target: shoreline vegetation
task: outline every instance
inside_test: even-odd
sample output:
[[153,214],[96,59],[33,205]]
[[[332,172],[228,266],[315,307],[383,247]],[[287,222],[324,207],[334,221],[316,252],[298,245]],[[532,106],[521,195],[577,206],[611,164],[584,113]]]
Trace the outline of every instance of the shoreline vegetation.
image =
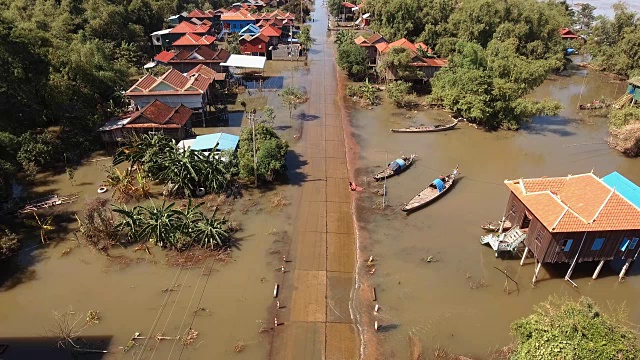
[[[565,70],[571,61],[565,50],[574,49],[592,56],[591,66],[625,79],[640,75],[640,57],[635,49],[640,43],[640,18],[623,3],[613,5],[614,15],[612,19],[594,15],[595,7],[589,4],[580,4],[573,8],[565,2],[541,2],[530,0],[512,0],[504,2],[493,2],[481,0],[466,1],[460,4],[453,0],[439,0],[428,5],[420,2],[396,3],[374,0],[362,5],[373,19],[367,31],[339,30],[335,36],[338,49],[337,63],[353,81],[368,81],[361,85],[350,85],[347,94],[367,107],[377,105],[382,97],[377,93],[375,83],[382,82],[388,99],[398,107],[416,106],[414,92],[402,85],[391,86],[385,75],[391,67],[397,74],[396,79],[417,86],[416,68],[411,66],[412,56],[406,48],[398,47],[379,58],[375,67],[368,67],[367,50],[353,42],[357,35],[379,34],[390,41],[402,38],[425,45],[430,49],[428,53],[418,55],[447,58],[449,63],[429,79],[428,93],[420,103],[426,107],[440,107],[455,113],[480,128],[488,130],[504,129],[515,130],[535,116],[556,116],[562,109],[559,103],[550,99],[536,101],[525,98],[551,74]],[[640,156],[640,136],[637,129],[640,117],[636,116],[622,126],[612,126],[610,145],[628,156]],[[569,28],[579,35],[575,40],[561,39],[559,29]],[[340,6],[337,0],[329,1],[329,9],[334,17],[339,15]],[[616,115],[614,110],[609,117],[613,123]]]

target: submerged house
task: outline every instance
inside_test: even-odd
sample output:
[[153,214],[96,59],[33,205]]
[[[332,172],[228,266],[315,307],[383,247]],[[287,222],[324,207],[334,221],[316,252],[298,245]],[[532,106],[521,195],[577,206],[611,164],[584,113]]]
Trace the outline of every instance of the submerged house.
[[592,277],[596,279],[605,261],[623,258],[626,262],[620,274],[621,280],[630,264],[637,256],[640,249],[640,188],[615,171],[601,179],[591,173],[563,177],[508,180],[504,182],[511,191],[504,217],[515,227],[510,231],[521,231],[524,235],[525,251],[522,258],[521,265],[530,251],[537,263],[533,280],[535,282],[542,263],[567,263],[571,265],[565,277],[568,281],[576,263],[596,261],[600,263]]
[[103,140],[108,148],[113,148],[124,142],[132,136],[153,133],[161,133],[178,141],[180,141],[191,133],[191,117],[194,112],[182,104],[172,107],[158,100],[155,100],[140,110],[135,112],[112,119],[98,130]]
[[[443,67],[447,66],[448,60],[443,58],[438,58],[427,56],[426,55],[432,54],[432,50],[428,46],[421,42],[415,44],[404,38],[387,44],[383,42],[375,44],[377,51],[377,58],[376,62],[380,63],[385,56],[394,48],[405,48],[411,57],[411,61],[410,65],[414,67],[418,70],[418,74],[416,78],[411,80],[421,80],[425,81],[430,79]],[[398,73],[394,68],[385,69],[384,75],[387,79],[394,80],[398,78]]]
[[354,40],[356,44],[363,48],[367,51],[367,55],[369,59],[369,66],[376,66],[379,49],[383,49],[388,46],[388,42],[381,34],[375,33],[367,38],[359,36]]
[[202,151],[206,154],[213,152],[217,156],[223,151],[236,151],[237,149],[240,138],[239,136],[226,133],[215,133],[213,134],[201,135],[194,138],[183,140],[179,142],[178,147],[184,149],[190,148],[192,150]]
[[218,48],[214,50],[204,45],[199,45],[193,50],[188,50],[177,48],[172,51],[164,51],[155,56],[154,59],[157,63],[166,64],[181,72],[187,72],[202,64],[218,72],[226,72],[226,69],[219,65],[224,62],[229,58],[230,54],[226,49]]

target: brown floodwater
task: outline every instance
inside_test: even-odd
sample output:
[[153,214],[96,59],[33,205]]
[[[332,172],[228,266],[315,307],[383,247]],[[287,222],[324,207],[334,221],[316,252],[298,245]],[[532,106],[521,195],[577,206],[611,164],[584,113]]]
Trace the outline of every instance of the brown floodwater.
[[[554,294],[592,297],[604,306],[626,304],[631,322],[640,323],[640,304],[635,300],[640,294],[640,264],[635,264],[625,282],[619,284],[617,275],[623,264],[610,261],[598,280],[590,279],[596,264],[588,263],[578,265],[572,277],[579,288],[573,289],[563,278],[568,265],[544,265],[536,287],[530,285],[534,270],[531,258],[522,268],[518,259],[498,259],[490,248],[480,245],[479,239],[484,233],[479,226],[486,221],[499,220],[503,213],[509,193],[502,181],[521,177],[562,176],[592,171],[600,177],[616,170],[640,185],[640,159],[630,159],[607,147],[607,118],[593,118],[576,110],[578,102],[588,102],[603,96],[614,98],[621,95],[626,84],[613,81],[604,74],[574,70],[560,76],[552,76],[532,94],[533,98],[551,98],[561,102],[565,108],[558,117],[537,117],[519,131],[486,132],[462,123],[453,131],[428,134],[391,134],[389,128],[449,122],[448,115],[438,111],[404,111],[385,103],[370,110],[360,108],[352,103],[350,115],[355,139],[360,146],[357,174],[359,183],[366,188],[357,205],[359,222],[364,232],[361,258],[376,257],[376,271],[373,276],[361,270],[360,278],[376,287],[380,313],[375,317],[385,330],[366,338],[365,347],[383,348],[383,359],[407,359],[409,355],[408,334],[419,338],[426,352],[438,347],[477,359],[485,358],[489,352],[510,344],[510,325],[513,321],[530,313],[533,306]],[[438,176],[452,170],[458,163],[462,176],[454,189],[434,204],[409,216],[400,211],[401,206]],[[382,198],[370,192],[382,186],[364,179],[403,153],[419,155],[418,160],[406,173],[387,181],[387,208],[378,210]],[[519,292],[512,283],[509,296],[504,291],[505,276],[493,267],[503,269],[518,282]],[[360,306],[369,317],[372,305]]]
[[[244,197],[231,205],[222,206],[232,208],[230,219],[239,223],[243,229],[237,234],[238,246],[232,252],[232,260],[224,264],[211,260],[194,264],[187,262],[183,268],[167,265],[165,252],[158,248],[151,248],[152,256],[132,248],[114,250],[115,259],[110,259],[78,244],[73,233],[77,228],[72,214],[81,214],[87,201],[97,196],[96,190],[105,179],[103,168],[111,161],[101,154],[77,168],[72,186],[66,174],[48,174],[39,177],[29,195],[36,197],[51,194],[80,193],[79,201],[43,212],[41,218],[55,213],[55,229],[50,233],[50,246],[38,246],[39,235],[25,227],[27,236],[20,254],[3,267],[0,286],[0,343],[8,342],[10,348],[2,355],[4,359],[25,359],[15,351],[32,346],[33,340],[52,335],[50,330],[54,325],[53,312],[63,313],[71,308],[76,314],[85,314],[91,310],[99,311],[100,322],[83,330],[82,336],[101,336],[109,339],[101,344],[109,350],[106,359],[143,359],[162,358],[179,359],[227,358],[248,359],[266,358],[272,338],[268,332],[259,333],[263,323],[268,329],[274,321],[267,318],[273,302],[273,287],[277,277],[281,257],[288,249],[296,208],[300,198],[300,160],[295,156],[296,134],[301,133],[305,117],[301,109],[295,110],[292,121],[277,95],[277,90],[292,83],[300,86],[311,81],[304,62],[288,63],[269,63],[266,70],[269,79],[264,91],[250,90],[240,95],[251,106],[271,105],[276,111],[276,130],[291,143],[293,151],[289,161],[291,182],[262,193],[246,192]],[[195,129],[198,134],[222,131],[239,135],[241,124],[247,123],[241,111],[231,114],[229,123],[222,127]],[[198,338],[190,345],[184,348],[179,341],[169,340],[156,341],[153,337],[158,334],[169,337],[184,334],[189,327],[198,332]],[[121,351],[136,331],[147,339],[136,340],[137,344],[127,354]],[[282,195],[290,204],[280,209],[273,208],[271,202]],[[211,211],[214,202],[205,198],[205,207]],[[243,343],[241,352],[237,354],[233,346]],[[162,203],[157,190],[154,201]],[[41,346],[50,346],[50,341]]]

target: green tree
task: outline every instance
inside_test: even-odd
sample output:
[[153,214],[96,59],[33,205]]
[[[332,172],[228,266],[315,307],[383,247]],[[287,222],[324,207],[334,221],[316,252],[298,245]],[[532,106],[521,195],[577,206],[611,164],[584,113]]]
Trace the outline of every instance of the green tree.
[[[259,122],[255,127],[257,171],[259,181],[264,182],[270,182],[286,174],[286,157],[289,147],[286,141],[282,140],[273,129]],[[252,179],[255,173],[254,163],[253,142],[253,133],[251,127],[247,127],[242,130],[240,138],[238,153],[240,173],[241,178]]]
[[21,246],[18,237],[13,233],[6,229],[0,229],[0,262],[2,262],[8,257],[18,252]]
[[19,166],[17,159],[17,154],[20,148],[20,145],[17,137],[6,132],[0,132],[0,199],[7,198],[10,194],[11,182],[15,177],[18,172]]
[[640,70],[640,52],[636,50],[640,47],[640,22],[635,12],[629,10],[628,6],[622,3],[618,3],[613,6],[614,10],[614,18],[599,17],[597,22],[592,28],[592,35],[586,45],[586,50],[593,55],[593,62],[604,70],[624,76],[629,76],[635,71]]
[[298,35],[298,41],[303,47],[306,51],[308,51],[313,43],[313,39],[310,34],[310,27],[308,26],[302,26],[300,33]]
[[595,13],[596,7],[591,4],[587,3],[579,3],[577,5],[578,9],[575,14],[575,23],[583,30],[589,30],[595,20]]
[[228,51],[232,54],[240,54],[241,52],[241,48],[239,42],[239,38],[240,40],[239,34],[235,32],[233,32],[228,35],[226,47]]
[[609,122],[608,122],[610,129],[620,129],[632,123],[640,121],[640,108],[636,107],[628,106],[621,109],[612,109],[609,114]]
[[228,222],[226,218],[215,218],[217,207],[211,216],[212,217],[204,217],[195,223],[192,233],[194,241],[204,248],[210,248],[212,249],[216,247],[225,245],[229,241]]
[[328,8],[330,15],[336,18],[340,15],[342,7],[342,0],[329,0],[328,3]]
[[369,61],[367,53],[365,49],[359,46],[352,41],[345,41],[338,46],[338,52],[337,63],[346,73],[351,79],[363,79],[369,72]]
[[418,69],[414,66],[411,65],[414,54],[404,47],[395,47],[390,49],[387,53],[386,52],[378,65],[378,73],[385,78],[387,73],[393,74],[395,79],[404,80],[411,80],[419,78],[420,74]]
[[395,105],[400,107],[404,106],[409,103],[412,102],[413,98],[411,91],[411,84],[407,82],[399,81],[389,83],[386,87],[386,91],[388,99],[392,101]]
[[297,107],[299,105],[307,101],[308,98],[304,92],[292,86],[289,86],[284,88],[280,94],[280,96],[283,102],[287,107],[289,109],[290,119],[292,119],[292,113]]
[[601,311],[591,299],[583,297],[576,302],[566,298],[552,297],[546,302],[534,308],[534,314],[512,323],[512,332],[516,339],[516,348],[510,359],[517,360],[538,359],[542,360],[573,359],[589,360],[612,359],[630,360],[640,358],[640,347],[638,343],[636,333],[625,326],[626,320],[624,309],[620,309],[615,313],[611,314]]
[[456,52],[451,58],[448,66],[437,73],[432,80],[433,90],[430,101],[440,101],[449,109],[490,129],[502,127],[516,129],[522,122],[535,115],[554,115],[561,109],[557,102],[536,102],[522,97],[543,82],[549,71],[557,64],[550,60],[529,60],[515,51],[518,45],[514,38],[504,42],[492,41],[486,51],[478,44],[460,42],[457,46]]
[[269,106],[265,106],[263,109],[263,114],[261,118],[261,122],[265,125],[272,128],[275,124],[275,119],[276,117],[274,108],[273,108]]

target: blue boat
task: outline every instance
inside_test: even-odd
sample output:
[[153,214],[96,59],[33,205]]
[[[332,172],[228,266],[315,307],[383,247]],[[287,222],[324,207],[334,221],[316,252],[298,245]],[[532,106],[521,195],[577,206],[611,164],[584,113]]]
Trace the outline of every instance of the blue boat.
[[402,156],[388,164],[387,168],[377,173],[373,177],[376,181],[380,181],[393,176],[398,175],[408,169],[413,163],[417,155],[413,154],[410,157]]

